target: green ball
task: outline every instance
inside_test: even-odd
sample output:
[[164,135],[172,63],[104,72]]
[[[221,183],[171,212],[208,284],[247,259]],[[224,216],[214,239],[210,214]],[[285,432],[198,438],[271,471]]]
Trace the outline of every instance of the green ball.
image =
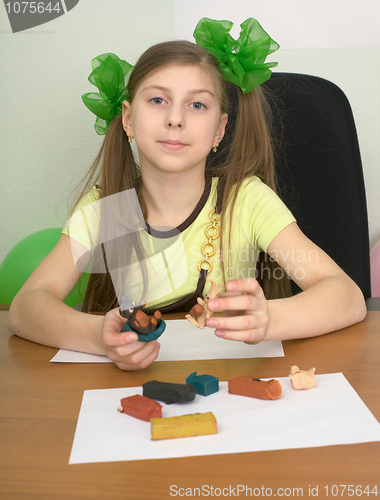
[[[57,243],[61,235],[62,228],[50,228],[33,233],[22,240],[11,249],[0,266],[0,303],[10,305],[13,299],[25,282],[37,267],[54,247]],[[84,274],[64,301],[68,305],[72,307],[82,302],[89,278],[89,274]]]

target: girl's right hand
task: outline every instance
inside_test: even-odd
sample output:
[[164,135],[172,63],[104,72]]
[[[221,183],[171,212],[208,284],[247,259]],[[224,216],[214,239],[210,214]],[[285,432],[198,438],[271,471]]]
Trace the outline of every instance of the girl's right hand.
[[125,325],[126,319],[119,314],[119,308],[110,311],[105,315],[103,324],[102,335],[102,341],[108,358],[116,364],[121,370],[134,370],[143,369],[150,365],[158,356],[160,344],[156,340],[151,342],[142,342],[138,341],[138,335],[134,332],[120,332]]

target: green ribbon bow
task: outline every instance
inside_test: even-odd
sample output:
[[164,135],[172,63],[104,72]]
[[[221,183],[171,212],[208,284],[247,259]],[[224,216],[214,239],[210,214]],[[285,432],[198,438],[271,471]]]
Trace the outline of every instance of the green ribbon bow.
[[243,93],[248,93],[269,79],[272,73],[270,68],[277,66],[277,62],[264,63],[267,56],[279,49],[279,45],[266,33],[257,20],[250,18],[246,19],[240,26],[241,30],[238,40],[233,39],[230,33],[233,23],[229,21],[218,21],[203,17],[198,23],[193,35],[197,44],[201,46],[217,59],[222,73],[226,80],[240,87]]
[[122,102],[127,99],[128,93],[127,85],[133,66],[112,53],[108,53],[95,57],[92,61],[92,71],[88,78],[89,82],[98,88],[99,93],[87,93],[82,95],[82,99],[86,107],[97,116],[94,127],[96,131],[99,135],[104,135],[107,131],[109,125],[116,114],[122,115]]

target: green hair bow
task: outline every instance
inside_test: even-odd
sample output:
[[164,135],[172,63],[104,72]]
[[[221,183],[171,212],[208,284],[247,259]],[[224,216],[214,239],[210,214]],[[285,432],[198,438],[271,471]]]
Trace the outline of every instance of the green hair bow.
[[127,99],[128,90],[127,85],[133,66],[112,53],[108,53],[95,57],[92,61],[92,71],[88,79],[91,83],[99,89],[99,93],[87,93],[82,95],[82,99],[86,107],[97,116],[94,127],[96,131],[99,135],[104,135],[107,131],[109,125],[116,114],[122,115],[122,102]]
[[265,31],[256,19],[250,18],[246,19],[241,25],[241,31],[237,41],[230,34],[233,24],[229,21],[218,21],[203,17],[198,23],[193,35],[196,43],[204,48],[218,60],[220,69],[226,80],[240,87],[243,93],[248,93],[269,79],[272,73],[270,68],[277,66],[277,62],[265,63],[266,56],[278,50],[279,46]]

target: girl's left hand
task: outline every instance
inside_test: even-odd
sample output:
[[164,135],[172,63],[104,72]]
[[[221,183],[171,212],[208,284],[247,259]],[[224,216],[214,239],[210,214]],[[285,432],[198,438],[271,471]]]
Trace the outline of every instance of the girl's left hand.
[[215,334],[219,337],[231,340],[241,341],[251,344],[256,344],[266,339],[265,338],[269,322],[268,304],[262,289],[256,280],[252,278],[232,280],[226,283],[226,289],[227,293],[221,294],[216,298],[209,301],[207,305],[210,311],[223,311],[227,317],[216,317],[214,316],[207,321],[207,327],[216,328]]

